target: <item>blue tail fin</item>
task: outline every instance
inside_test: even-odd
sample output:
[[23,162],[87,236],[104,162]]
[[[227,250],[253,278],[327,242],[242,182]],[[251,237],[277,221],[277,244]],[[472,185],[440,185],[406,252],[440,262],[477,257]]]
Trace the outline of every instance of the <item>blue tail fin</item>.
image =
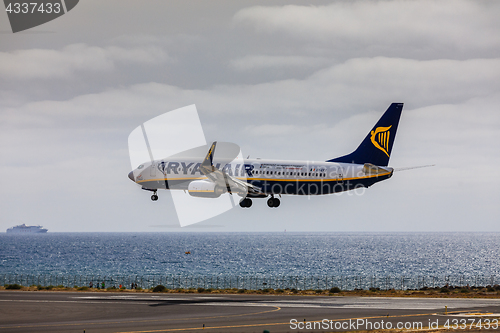
[[387,166],[388,164],[394,142],[399,121],[403,107],[403,103],[392,103],[387,110],[376,124],[357,149],[350,154],[329,160],[327,162],[336,162],[360,164],[370,163],[379,166]]

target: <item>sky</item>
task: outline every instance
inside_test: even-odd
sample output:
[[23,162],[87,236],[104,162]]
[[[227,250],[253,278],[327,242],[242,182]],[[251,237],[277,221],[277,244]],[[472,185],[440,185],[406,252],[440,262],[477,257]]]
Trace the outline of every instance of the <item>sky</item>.
[[[68,13],[48,23],[22,32],[12,33],[6,13],[0,13],[0,172],[2,176],[0,198],[0,232],[16,224],[42,225],[52,232],[252,232],[275,231],[323,232],[369,232],[500,231],[500,155],[500,1],[430,1],[235,1],[83,0]],[[157,203],[126,176],[131,170],[127,144],[128,134],[142,123],[160,114],[195,103],[207,141],[228,141],[240,145],[244,157],[322,161],[353,152],[391,102],[404,102],[404,107],[389,166],[396,168],[436,164],[432,167],[396,172],[391,179],[377,184],[362,193],[346,193],[316,197],[284,196],[278,209],[269,209],[264,199],[255,199],[251,209],[235,209],[195,225],[181,229],[168,191],[160,191]]]

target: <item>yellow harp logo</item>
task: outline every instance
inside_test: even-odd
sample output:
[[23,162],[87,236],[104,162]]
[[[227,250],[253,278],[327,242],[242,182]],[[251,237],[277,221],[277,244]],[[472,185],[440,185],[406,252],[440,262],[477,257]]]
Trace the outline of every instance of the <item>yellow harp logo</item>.
[[378,127],[374,130],[376,131],[371,131],[371,141],[375,147],[382,151],[389,157],[388,151],[389,147],[389,141],[390,133],[389,129],[393,126],[392,125],[388,127]]

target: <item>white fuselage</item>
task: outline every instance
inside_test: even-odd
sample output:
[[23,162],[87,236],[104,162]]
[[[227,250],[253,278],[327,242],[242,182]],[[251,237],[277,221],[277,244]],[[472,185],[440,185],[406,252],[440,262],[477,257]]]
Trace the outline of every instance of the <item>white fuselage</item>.
[[[376,173],[368,172],[365,165],[316,161],[282,160],[247,159],[243,161],[236,159],[230,163],[223,165],[214,161],[214,166],[231,176],[259,187],[267,194],[315,195],[335,193],[353,189],[357,187],[367,187],[376,182],[389,178],[392,174],[393,168],[385,167]],[[201,164],[200,159],[186,158],[182,160],[159,160],[141,165],[133,172],[135,176],[135,182],[141,185],[145,189],[153,190],[160,189],[178,189],[187,190],[190,182],[208,179],[199,169]]]

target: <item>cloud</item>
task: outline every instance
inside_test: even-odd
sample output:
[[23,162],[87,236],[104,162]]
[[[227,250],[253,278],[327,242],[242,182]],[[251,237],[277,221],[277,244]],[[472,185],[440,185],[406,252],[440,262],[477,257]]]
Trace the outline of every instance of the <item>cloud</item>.
[[338,2],[324,6],[301,6],[297,5],[275,6],[256,6],[242,9],[234,15],[234,21],[241,24],[247,24],[264,33],[283,33],[304,40],[316,40],[329,43],[329,45],[346,41],[364,44],[381,45],[406,45],[412,48],[418,48],[431,45],[435,47],[451,46],[457,49],[471,48],[494,49],[500,45],[498,34],[500,23],[497,19],[500,11],[500,7],[498,3],[457,0],[437,1],[424,0],[420,1],[360,1]]
[[[238,143],[249,153],[259,152],[260,156],[282,158],[327,159],[352,151],[391,102],[405,102],[405,111],[402,126],[414,116],[411,136],[419,139],[408,143],[412,151],[419,151],[414,156],[440,156],[443,150],[458,160],[463,149],[473,143],[475,147],[470,153],[478,159],[499,141],[491,136],[500,129],[497,107],[500,103],[500,59],[480,59],[463,61],[449,60],[434,60],[424,61],[378,57],[353,59],[317,72],[302,80],[284,80],[261,84],[213,86],[205,90],[184,88],[158,83],[143,83],[80,96],[66,100],[44,100],[0,108],[0,129],[5,139],[1,147],[10,164],[29,163],[29,156],[36,156],[37,163],[50,160],[55,156],[34,148],[30,142],[45,142],[44,147],[60,146],[67,150],[72,146],[86,151],[86,146],[113,139],[116,144],[125,144],[128,131],[147,120],[168,111],[196,103],[204,127],[207,140],[229,141]],[[407,161],[399,161],[400,166],[436,163],[432,160],[423,163],[413,160],[413,156],[401,154]],[[309,149],[310,142],[319,142],[315,149]],[[22,144],[24,154],[16,154]],[[55,138],[47,137],[46,133],[51,133]],[[277,151],[273,149],[275,145],[281,148]]]
[[60,50],[40,49],[19,50],[11,52],[0,52],[0,74],[3,78],[18,79],[22,80],[60,78],[68,79],[78,72],[112,72],[118,64],[143,64],[150,65],[163,63],[168,60],[167,54],[162,50],[156,47],[126,48],[113,46],[103,47],[89,46],[85,44],[71,44]]
[[275,137],[290,136],[295,135],[300,132],[301,128],[297,126],[293,125],[278,125],[265,124],[261,125],[256,125],[248,126],[244,129],[256,136]]
[[239,71],[248,71],[257,69],[280,68],[294,67],[311,68],[318,67],[327,63],[328,63],[328,59],[317,57],[295,56],[281,56],[259,55],[249,55],[244,57],[232,60],[230,63],[231,67]]
[[161,113],[194,103],[202,113],[212,118],[227,117],[226,121],[230,121],[231,117],[257,117],[268,125],[294,125],[297,121],[303,126],[313,125],[324,119],[335,117],[338,121],[366,111],[380,111],[380,106],[386,107],[392,102],[405,102],[407,107],[414,109],[437,104],[460,104],[470,99],[489,96],[500,91],[500,59],[448,60],[435,60],[421,61],[408,59],[378,57],[353,59],[318,71],[304,79],[282,80],[267,83],[240,85],[217,85],[204,90],[198,89],[188,89],[160,83],[142,83],[123,88],[110,89],[94,94],[85,94],[65,101],[45,100],[26,103],[19,107],[2,107],[0,118],[3,127],[19,128],[37,126],[45,127],[63,123],[75,127],[89,122],[98,127],[114,126],[116,120],[145,120]]

